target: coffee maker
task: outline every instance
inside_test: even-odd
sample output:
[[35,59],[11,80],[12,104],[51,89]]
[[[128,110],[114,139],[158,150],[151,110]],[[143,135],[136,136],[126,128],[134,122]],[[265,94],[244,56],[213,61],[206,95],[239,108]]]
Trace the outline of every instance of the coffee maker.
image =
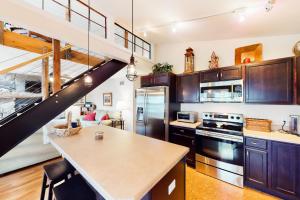
[[290,115],[290,132],[293,134],[300,136],[300,115]]

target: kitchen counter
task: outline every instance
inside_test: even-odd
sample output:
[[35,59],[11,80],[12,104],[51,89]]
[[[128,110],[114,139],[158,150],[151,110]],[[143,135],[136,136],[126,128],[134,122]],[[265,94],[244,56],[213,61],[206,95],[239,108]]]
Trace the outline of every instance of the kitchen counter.
[[[122,130],[106,126],[95,126],[82,129],[79,134],[69,137],[60,137],[53,135],[49,135],[50,142],[78,171],[94,188],[102,196],[106,199],[118,199],[135,200],[140,199],[150,192],[152,188],[158,184],[185,156],[189,152],[188,148],[147,137],[135,134]],[[104,140],[94,140],[94,131],[104,131]]]
[[257,138],[261,139],[270,140],[282,142],[297,144],[300,144],[300,137],[295,135],[281,133],[277,131],[269,132],[264,132],[248,130],[244,128],[243,132],[244,134],[244,136],[249,137]]
[[195,129],[195,128],[201,124],[201,122],[192,123],[180,122],[176,120],[177,121],[173,121],[169,123],[169,125],[182,127]]

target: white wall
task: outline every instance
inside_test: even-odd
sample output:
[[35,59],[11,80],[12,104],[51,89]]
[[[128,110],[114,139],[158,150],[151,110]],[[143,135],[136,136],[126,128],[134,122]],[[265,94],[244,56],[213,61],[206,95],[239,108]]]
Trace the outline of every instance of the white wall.
[[[119,72],[114,76],[106,81],[95,89],[90,93],[87,96],[87,101],[90,101],[96,104],[98,110],[102,110],[117,111],[116,106],[118,101],[124,101],[128,103],[128,110],[122,112],[123,117],[125,121],[125,129],[129,131],[133,131],[133,111],[134,89],[134,83],[127,80],[125,76],[125,74],[126,70],[124,69]],[[103,106],[103,93],[109,93],[111,92],[112,94],[112,106]],[[121,82],[124,82],[124,85],[120,85]]]
[[188,47],[192,47],[194,49],[195,59],[195,71],[208,69],[208,62],[210,58],[212,52],[215,51],[220,60],[219,62],[220,66],[230,66],[234,65],[235,53],[235,48],[236,48],[257,43],[263,43],[263,59],[266,60],[284,57],[292,56],[293,54],[292,49],[296,42],[300,40],[300,34],[295,35],[289,35],[268,37],[246,38],[226,40],[206,41],[198,41],[181,43],[177,43],[156,45],[156,62],[164,62],[166,61],[174,65],[174,73],[182,73],[184,70],[184,55],[185,51]]
[[[195,71],[208,69],[208,63],[212,51],[216,52],[220,59],[220,66],[229,66],[234,65],[234,58],[235,48],[256,43],[263,43],[263,56],[264,60],[273,59],[284,57],[293,56],[292,48],[296,42],[300,40],[300,34],[296,35],[289,35],[269,37],[246,38],[226,40],[210,41],[200,41],[170,44],[162,44],[156,46],[156,62],[168,62],[174,65],[174,73],[182,73],[184,70],[184,54],[186,48],[191,47],[194,49],[195,57]],[[200,114],[203,112],[207,112],[211,111],[216,112],[224,112],[241,113],[248,117],[265,118],[273,120],[273,128],[276,129],[280,126],[283,120],[289,121],[289,114],[300,114],[300,106],[288,105],[284,106],[274,105],[258,105],[242,104],[206,103],[204,104],[182,104],[180,108],[184,111],[196,111]]]

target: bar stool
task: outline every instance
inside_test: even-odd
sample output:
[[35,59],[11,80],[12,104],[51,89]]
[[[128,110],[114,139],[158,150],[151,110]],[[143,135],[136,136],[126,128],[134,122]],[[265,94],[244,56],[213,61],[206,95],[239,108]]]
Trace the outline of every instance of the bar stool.
[[[50,187],[49,188],[49,191],[48,200],[52,200],[53,192],[53,188],[55,184],[59,182],[64,180],[66,181],[68,180],[68,176],[70,173],[72,177],[73,173],[74,175],[75,169],[68,161],[64,159],[64,160],[58,162],[43,166],[44,170],[44,174],[42,186],[41,195],[40,200],[44,200],[46,188]],[[47,180],[50,183],[48,184],[47,185]]]
[[54,187],[53,191],[55,199],[56,200],[96,200],[97,198],[95,193],[80,175],[76,175],[69,179],[68,181]]

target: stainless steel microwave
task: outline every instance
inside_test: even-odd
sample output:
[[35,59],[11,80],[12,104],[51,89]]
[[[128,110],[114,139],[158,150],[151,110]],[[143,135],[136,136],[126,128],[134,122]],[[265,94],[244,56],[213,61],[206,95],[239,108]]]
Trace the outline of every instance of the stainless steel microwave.
[[232,80],[230,81],[220,81],[216,82],[200,83],[200,102],[235,102],[240,103],[238,102],[243,102],[243,98],[244,94],[243,89],[243,80]]
[[198,121],[198,113],[196,112],[177,112],[177,121],[183,122],[194,123]]

